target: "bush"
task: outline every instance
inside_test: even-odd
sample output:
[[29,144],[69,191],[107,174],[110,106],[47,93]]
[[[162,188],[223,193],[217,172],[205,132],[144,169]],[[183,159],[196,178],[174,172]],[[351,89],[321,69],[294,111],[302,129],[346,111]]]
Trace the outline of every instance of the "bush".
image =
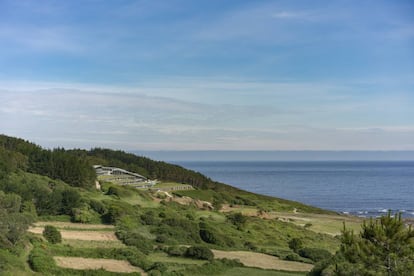
[[185,256],[192,258],[204,260],[213,260],[214,256],[214,255],[210,249],[206,247],[200,246],[193,246],[186,249]]
[[284,260],[293,261],[300,261],[300,259],[301,259],[299,255],[295,253],[294,253],[287,255],[284,259]]
[[76,208],[72,209],[72,220],[73,222],[84,223],[89,223],[95,221],[93,220],[98,220],[98,214],[89,208],[89,206],[84,206],[81,208]]
[[22,270],[26,269],[24,267],[24,263],[22,262],[21,261],[18,255],[13,254],[10,252],[6,250],[0,249],[0,272],[4,272],[8,270],[16,271],[16,269]]
[[304,228],[310,228],[312,225],[312,223],[306,223],[304,226]]
[[255,251],[258,249],[256,245],[253,243],[249,241],[248,241],[244,243],[244,246],[250,250]]
[[152,251],[152,241],[142,236],[141,233],[122,230],[117,230],[116,235],[124,244],[135,247],[144,253],[147,254],[151,251]]
[[155,241],[159,243],[164,243],[168,240],[167,236],[163,235],[157,235]]
[[229,214],[227,217],[227,219],[239,229],[246,223],[247,219],[247,217],[243,215],[239,212],[237,213]]
[[219,240],[214,233],[209,230],[205,229],[201,229],[199,232],[202,240],[207,243],[216,244],[220,244]]
[[288,242],[289,248],[293,250],[293,251],[297,253],[302,247],[303,249],[303,243],[301,239],[297,238],[294,238],[292,239]]
[[159,220],[157,219],[152,211],[149,211],[144,214],[140,216],[140,217],[142,224],[147,225],[155,225],[159,223]]
[[303,248],[298,251],[298,254],[302,257],[310,259],[315,262],[320,262],[318,261],[329,259],[332,257],[332,254],[328,251],[324,249],[314,248]]
[[199,228],[197,224],[192,221],[178,217],[171,217],[163,220],[159,227],[155,228],[151,232],[156,235],[165,235],[171,241],[175,240],[180,243],[200,243],[201,239],[199,233]]
[[126,197],[130,195],[130,192],[126,187],[122,186],[110,186],[108,189],[106,194],[108,195],[112,195],[116,196],[120,198],[121,197]]
[[151,267],[150,270],[153,270],[161,272],[161,273],[167,271],[168,267],[163,263],[159,262],[155,262]]
[[165,252],[171,256],[181,256],[185,255],[187,248],[183,247],[175,246],[171,246],[166,249]]
[[188,268],[179,272],[183,273],[180,275],[225,275],[227,270],[228,270],[234,267],[243,267],[243,263],[242,265],[238,260],[221,259],[217,260],[213,260],[200,266],[188,266]]
[[106,206],[101,201],[95,200],[90,200],[89,204],[93,210],[101,215],[105,214],[108,210]]
[[50,225],[46,225],[43,232],[43,236],[45,237],[47,241],[54,244],[59,243],[61,243],[62,239],[60,232],[58,231],[56,227]]
[[48,255],[45,251],[38,248],[34,248],[31,252],[29,256],[29,264],[32,269],[37,272],[45,272],[51,269],[54,265],[53,259]]

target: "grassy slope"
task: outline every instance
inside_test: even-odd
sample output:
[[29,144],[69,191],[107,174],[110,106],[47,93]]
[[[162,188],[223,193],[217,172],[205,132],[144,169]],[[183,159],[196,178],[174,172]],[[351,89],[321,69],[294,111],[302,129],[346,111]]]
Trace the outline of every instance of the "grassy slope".
[[[126,192],[121,196],[106,195],[99,191],[79,190],[85,199],[92,199],[104,202],[110,201],[119,202],[130,205],[139,205],[138,213],[144,213],[150,209],[157,213],[161,211],[183,217],[190,215],[197,221],[202,220],[219,231],[217,232],[224,237],[232,237],[236,244],[230,246],[221,246],[205,244],[210,247],[227,250],[249,250],[243,246],[246,240],[257,247],[254,251],[261,251],[282,257],[292,253],[288,246],[288,242],[291,238],[298,237],[304,240],[305,246],[323,248],[333,252],[337,249],[339,243],[337,239],[310,231],[322,227],[331,227],[324,214],[300,213],[308,217],[316,216],[312,222],[311,230],[306,229],[294,220],[285,222],[272,219],[266,220],[256,217],[249,217],[245,226],[241,231],[227,221],[225,213],[214,211],[200,210],[190,206],[182,206],[174,204],[161,205],[150,196],[149,192],[124,187],[122,192]],[[291,212],[280,212],[279,214],[294,216],[291,210],[301,208],[305,205],[276,200],[268,197],[261,203],[260,197],[246,192],[247,198],[255,202],[250,206],[239,206],[234,208],[233,212],[256,213],[265,206],[270,207],[270,210],[288,210]],[[159,261],[168,263],[171,270],[178,269],[185,269],[186,265],[203,263],[183,258],[172,258],[158,253],[149,256],[149,260],[153,262]],[[119,242],[108,242],[102,243],[90,241],[85,242],[73,240],[64,242],[65,249],[76,248],[80,249],[91,248],[123,248]],[[38,183],[49,184],[52,179],[34,174],[21,172],[12,175],[12,181],[16,183]],[[176,193],[211,202],[220,192],[209,190],[194,190],[192,191],[181,191]],[[27,251],[15,261],[21,265],[17,265],[11,270],[10,275],[31,275],[30,271],[25,263],[27,256]],[[232,268],[228,273],[236,273],[245,270],[253,275],[279,275],[279,272],[248,268]],[[151,232],[157,227],[141,225],[137,228],[145,238],[152,240],[156,237]],[[39,219],[60,220],[67,221],[69,217],[59,216],[41,218]],[[60,229],[75,230],[85,230],[80,225],[78,229],[60,223]],[[339,223],[342,216],[333,216],[328,218],[337,218]],[[103,189],[107,189],[111,184],[106,184]],[[57,247],[59,252],[62,252],[63,248]],[[62,186],[67,185],[59,181]],[[306,207],[306,211],[311,210]],[[59,222],[54,224],[59,226]]]
[[[113,203],[129,214],[124,222],[129,220],[138,232],[150,242],[155,244],[156,231],[159,225],[143,225],[139,218],[148,211],[152,211],[157,220],[163,221],[159,218],[162,212],[171,217],[192,222],[197,225],[201,222],[208,224],[220,238],[233,240],[233,244],[209,244],[201,242],[204,246],[225,250],[250,250],[264,252],[282,257],[292,253],[288,246],[289,240],[293,238],[302,238],[305,246],[322,248],[334,252],[338,247],[339,243],[338,239],[320,233],[335,233],[339,230],[343,220],[354,223],[352,227],[357,228],[359,221],[340,216],[332,212],[295,202],[251,193],[223,184],[214,182],[204,177],[174,166],[164,163],[160,163],[165,171],[175,169],[169,173],[176,173],[173,177],[177,178],[180,173],[187,174],[189,180],[197,183],[201,181],[204,185],[196,186],[195,190],[173,192],[178,196],[185,196],[211,202],[217,207],[223,204],[229,204],[236,206],[231,212],[240,212],[250,216],[243,227],[237,227],[227,220],[227,215],[221,212],[200,210],[192,206],[182,206],[176,203],[163,203],[153,199],[148,191],[140,191],[127,187],[119,188],[120,195],[107,195],[99,191],[79,189],[86,202],[93,200],[101,202],[108,207]],[[38,185],[58,185],[64,187],[68,185],[61,181],[38,175],[20,171],[11,175],[11,182],[16,185],[26,185],[32,183]],[[100,247],[105,247],[109,249],[124,246],[117,244],[109,244],[101,245],[95,242],[66,241],[62,248],[58,247],[51,247],[52,252],[56,250],[74,250],[80,254],[85,252],[92,253]],[[11,275],[31,275],[24,261],[27,257],[27,251],[16,257],[2,253],[14,263]],[[170,261],[169,270],[175,266],[180,269],[186,269],[185,264],[180,263],[179,259],[172,259],[173,266]],[[183,241],[178,237],[165,241],[165,245],[175,245]],[[42,217],[45,220],[59,220],[68,221],[68,216]],[[253,275],[274,275],[275,271],[263,271],[255,270]],[[232,268],[229,272],[235,273],[243,271],[253,273],[250,268]],[[270,215],[267,220],[256,216],[260,211]],[[150,255],[150,261],[158,261],[161,255]],[[103,187],[106,192],[112,184],[104,183]],[[94,222],[100,222],[100,218],[95,213]],[[310,226],[304,228],[305,220],[310,221]],[[159,164],[146,160],[150,166]],[[186,234],[178,231],[176,235]],[[89,248],[93,251],[81,251]],[[147,173],[151,173],[147,165]],[[170,181],[177,182],[175,178]],[[246,242],[250,244],[246,247]]]

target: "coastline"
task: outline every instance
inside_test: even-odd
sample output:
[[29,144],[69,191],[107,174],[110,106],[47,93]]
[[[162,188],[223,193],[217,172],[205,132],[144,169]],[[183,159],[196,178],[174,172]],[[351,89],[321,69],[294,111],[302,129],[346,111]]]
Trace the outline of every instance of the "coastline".
[[404,218],[414,218],[414,206],[412,205],[414,193],[409,181],[414,178],[414,161],[408,161],[239,161],[235,162],[227,161],[175,161],[174,163],[189,169],[197,171],[217,181],[251,192],[299,202],[320,208],[344,214],[348,214],[362,218],[377,217],[386,214],[390,209],[393,214],[400,212]]

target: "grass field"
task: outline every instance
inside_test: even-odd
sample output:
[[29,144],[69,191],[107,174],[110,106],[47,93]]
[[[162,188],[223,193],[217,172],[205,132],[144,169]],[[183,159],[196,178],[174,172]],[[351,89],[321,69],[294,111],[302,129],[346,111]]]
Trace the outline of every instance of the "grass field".
[[[175,222],[179,222],[188,219],[197,223],[203,222],[216,236],[221,243],[206,245],[212,248],[216,259],[238,259],[246,267],[223,267],[217,271],[217,275],[274,275],[278,276],[301,275],[311,270],[313,266],[308,263],[288,261],[283,259],[292,252],[287,243],[293,238],[300,238],[306,247],[326,249],[333,253],[338,249],[339,239],[332,237],[339,234],[344,221],[349,228],[359,230],[361,219],[331,213],[325,214],[304,213],[293,207],[286,211],[263,210],[259,206],[230,204],[223,204],[221,211],[204,210],[194,203],[204,200],[211,202],[217,194],[213,189],[204,191],[196,190],[167,192],[173,195],[173,201],[161,202],[150,191],[139,191],[130,187],[121,187],[120,195],[116,194],[108,195],[103,191],[85,191],[83,195],[92,200],[104,201],[110,206],[118,206],[122,209],[131,210],[137,208],[125,222],[131,221],[132,229],[152,243],[157,244],[158,234],[154,230],[161,225],[155,224],[145,224],[140,221],[141,214],[152,213],[155,221],[161,222],[165,216]],[[114,225],[73,223],[66,221],[44,221],[35,223],[29,231],[37,234],[41,234],[45,225],[52,225],[58,228],[62,235],[63,241],[48,257],[59,261],[60,267],[69,267],[75,269],[105,268],[110,265],[123,267],[122,263],[131,266],[121,255],[103,255],[104,261],[91,259],[92,250],[128,249],[115,235],[115,229]],[[181,271],[186,275],[192,271],[209,271],[207,267],[216,265],[206,261],[182,257],[172,257],[163,252],[155,251],[142,259],[150,263],[161,263],[166,266],[168,272]],[[241,212],[246,218],[246,223],[240,227],[235,226],[231,221],[230,213]],[[191,245],[191,241],[187,243],[173,236],[174,239],[167,239],[166,245],[186,244]],[[167,183],[163,187],[174,187],[177,183]],[[129,260],[134,264],[146,269],[149,267]],[[78,257],[81,259],[59,259],[59,257]],[[184,235],[185,231],[172,234],[177,236]],[[93,258],[100,259],[101,255],[93,254]],[[185,204],[176,204],[178,200],[183,200]]]
[[141,191],[131,187],[119,187],[126,193],[122,197],[118,197],[111,195],[104,194],[106,192],[96,191],[92,192],[88,191],[83,193],[85,197],[95,200],[101,201],[104,200],[122,201],[132,205],[138,205],[145,208],[154,208],[159,207],[159,202],[152,200],[148,194],[145,194],[145,191]]
[[196,213],[196,217],[197,219],[202,218],[210,218],[214,220],[214,221],[221,222],[225,222],[226,218],[223,214],[216,212],[209,211],[203,210],[199,210],[194,213]]
[[147,274],[141,269],[137,267],[131,265],[129,262],[121,260],[91,258],[73,257],[69,257],[55,256],[53,258],[59,267],[67,268],[81,270],[86,270],[90,269],[94,270],[98,269],[102,269],[113,272],[125,273],[140,272],[142,276]]
[[79,248],[122,248],[127,247],[121,241],[117,240],[98,240],[100,241],[92,240],[84,240],[70,239],[66,239],[62,241],[62,244],[72,246],[70,247]]
[[154,253],[149,255],[149,259],[156,262],[171,263],[178,264],[197,265],[201,265],[206,263],[208,261],[201,260],[197,260],[188,258],[178,257],[173,257],[169,256],[165,253]]
[[[60,230],[61,235],[63,240],[74,240],[95,241],[116,241],[118,240],[113,231],[83,230]],[[43,227],[31,227],[28,231],[35,234],[42,234],[44,229]]]
[[266,270],[254,268],[246,267],[236,267],[228,270],[224,273],[221,275],[230,276],[238,276],[242,275],[251,276],[302,276],[306,275],[306,273],[296,272],[290,272],[271,270]]
[[345,222],[346,227],[355,231],[355,232],[359,232],[361,228],[361,224],[363,220],[357,217],[343,215],[327,214],[317,214],[297,212],[295,209],[290,212],[264,212],[260,213],[258,209],[250,206],[234,206],[224,205],[220,211],[224,213],[229,212],[240,212],[244,215],[249,216],[261,217],[265,219],[276,219],[303,227],[318,233],[327,234],[333,236],[340,235]]
[[[48,252],[51,256],[58,267],[79,270],[91,270],[102,269],[110,272],[121,273],[127,273],[138,272],[142,275],[147,275],[140,267],[134,266],[120,256],[111,255],[111,257],[100,258],[96,256],[92,258],[86,252],[95,252],[90,250],[97,250],[101,252],[104,250],[111,252],[116,249],[122,249],[127,247],[122,242],[118,240],[114,233],[115,227],[111,225],[97,224],[86,224],[63,222],[55,222],[49,221],[47,222],[39,222],[35,223],[35,227],[30,228],[29,232],[37,234],[42,234],[45,225],[52,225],[58,228],[62,236],[62,244],[51,245],[49,244],[42,244],[43,248],[51,247]],[[85,252],[77,256],[71,255],[77,252]]]
[[51,221],[41,221],[33,224],[36,227],[43,227],[46,225],[51,225],[59,229],[70,230],[96,230],[103,231],[107,230],[109,231],[113,231],[115,227],[113,225],[97,224],[89,224],[73,223],[69,222]]
[[319,233],[328,234],[333,236],[340,235],[343,228],[344,222],[348,229],[351,229],[358,233],[361,229],[361,224],[363,220],[359,218],[350,216],[340,215],[309,214],[307,213],[279,213],[275,212],[270,214],[281,219],[286,219],[290,222],[297,225],[302,226],[309,225],[308,229]]
[[224,258],[233,259],[237,259],[246,266],[252,267],[256,267],[264,269],[270,269],[287,271],[302,272],[306,272],[310,271],[314,266],[309,264],[298,262],[280,260],[279,258],[265,254],[246,251],[230,251],[212,250],[214,254],[214,257],[219,259]]
[[168,189],[177,187],[178,188],[182,187],[185,188],[189,186],[188,184],[184,184],[175,182],[159,182],[153,186],[153,188],[158,189]]

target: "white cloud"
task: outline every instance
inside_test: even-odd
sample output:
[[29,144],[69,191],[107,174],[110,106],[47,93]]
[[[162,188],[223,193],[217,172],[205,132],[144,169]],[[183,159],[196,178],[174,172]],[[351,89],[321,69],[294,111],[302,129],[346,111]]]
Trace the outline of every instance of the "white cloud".
[[289,19],[308,20],[313,20],[320,19],[321,17],[314,13],[309,11],[303,12],[305,11],[279,11],[281,12],[276,12],[272,14],[273,19],[274,18],[281,19]]
[[92,85],[48,83],[0,83],[5,90],[0,90],[0,128],[4,133],[30,139],[47,146],[85,147],[102,146],[126,149],[253,149],[414,149],[414,125],[411,118],[413,98],[406,94],[388,93],[365,95],[353,86],[338,86],[327,83],[269,83],[228,79],[199,79],[171,78],[147,83],[134,87],[96,86]]

